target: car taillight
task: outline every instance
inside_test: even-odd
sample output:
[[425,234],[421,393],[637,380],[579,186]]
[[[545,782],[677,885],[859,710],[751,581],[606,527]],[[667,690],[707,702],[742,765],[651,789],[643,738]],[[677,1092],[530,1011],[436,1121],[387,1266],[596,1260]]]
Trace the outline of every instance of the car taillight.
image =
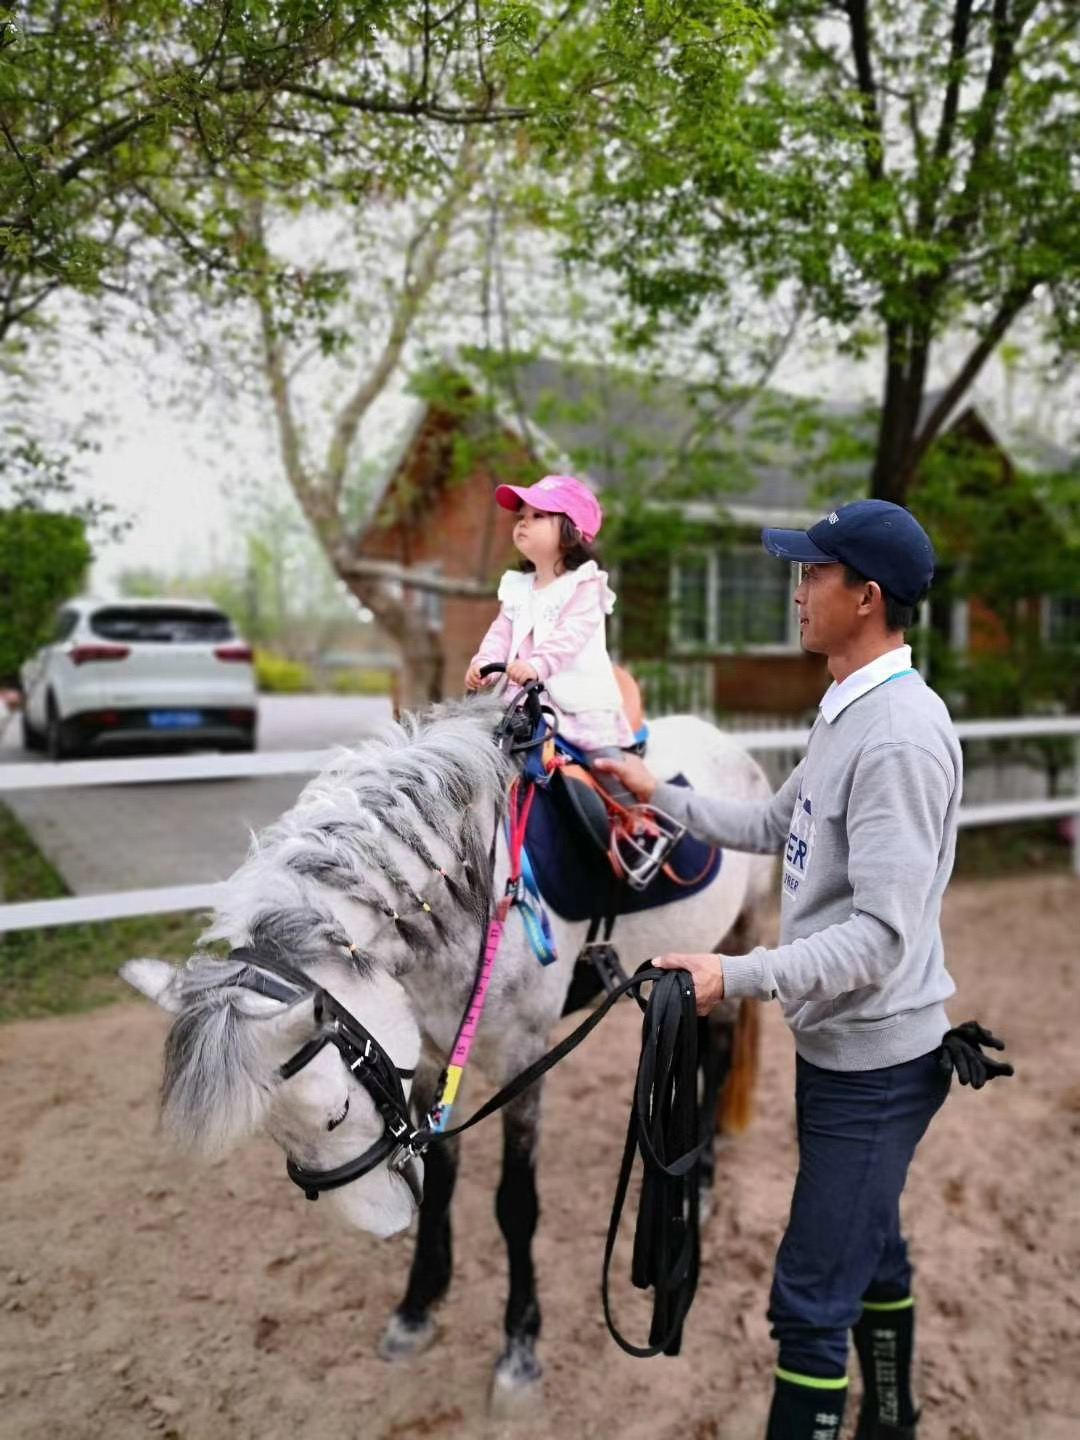
[[251,663],[253,659],[253,652],[250,646],[243,645],[227,645],[214,648],[214,654],[217,659],[227,662],[246,663]]
[[119,661],[127,658],[130,653],[130,647],[121,645],[99,644],[82,644],[74,646],[68,653],[71,661],[76,667],[86,663],[104,661]]

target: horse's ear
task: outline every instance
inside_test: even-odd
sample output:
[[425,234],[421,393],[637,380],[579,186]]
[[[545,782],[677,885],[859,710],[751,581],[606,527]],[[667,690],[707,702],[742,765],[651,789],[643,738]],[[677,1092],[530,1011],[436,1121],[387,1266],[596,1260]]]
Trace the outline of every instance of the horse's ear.
[[178,984],[179,972],[178,968],[166,962],[155,959],[130,959],[121,965],[118,973],[129,984],[170,1013],[178,1013],[182,1008]]
[[274,1055],[279,1063],[284,1063],[303,1045],[315,1035],[318,1025],[315,1015],[315,996],[310,994],[274,1014],[260,1021],[260,1025],[266,1027],[266,1033],[270,1036]]

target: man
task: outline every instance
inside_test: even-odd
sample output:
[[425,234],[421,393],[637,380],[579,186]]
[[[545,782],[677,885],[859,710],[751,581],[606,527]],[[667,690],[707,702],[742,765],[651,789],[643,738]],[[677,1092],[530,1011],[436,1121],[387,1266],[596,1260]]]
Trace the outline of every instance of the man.
[[[768,1313],[780,1352],[766,1440],[836,1440],[846,1400],[848,1331],[853,1329],[865,1387],[857,1440],[914,1440],[917,1415],[909,1388],[914,1315],[909,1262],[899,1220],[899,1200],[915,1148],[950,1088],[941,1046],[949,1026],[944,1004],[955,988],[945,964],[938,916],[953,862],[962,767],[960,746],[945,706],[913,668],[904,635],[933,576],[934,554],[926,533],[907,510],[871,499],[839,508],[806,532],[765,529],[765,550],[802,568],[794,597],[804,649],[826,655],[833,683],[822,700],[804,760],[769,803],[724,802],[658,781],[638,757],[595,762],[705,841],[754,852],[783,851],[781,945],[738,956],[666,954],[656,965],[690,970],[703,1015],[725,996],[779,1000],[796,1039],[799,1166],[788,1226],[778,1253]],[[1010,1072],[969,1049],[989,1074]],[[1000,1045],[981,1031],[965,1038]]]

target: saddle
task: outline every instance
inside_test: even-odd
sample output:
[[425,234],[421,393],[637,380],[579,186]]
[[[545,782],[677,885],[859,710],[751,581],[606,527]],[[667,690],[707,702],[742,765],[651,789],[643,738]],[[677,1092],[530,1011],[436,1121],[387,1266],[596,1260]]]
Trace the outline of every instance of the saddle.
[[[496,741],[520,757],[524,779],[531,785],[525,842],[527,859],[539,882],[538,893],[564,918],[589,918],[598,914],[610,916],[669,902],[679,893],[688,894],[709,882],[719,866],[719,853],[689,838],[683,826],[654,806],[640,804],[614,775],[595,771],[591,764],[597,757],[619,757],[623,752],[616,746],[586,753],[558,735],[555,713],[540,700],[541,685],[529,685],[518,702],[508,710],[496,732]],[[614,667],[627,716],[636,738],[630,752],[642,754],[648,741],[639,688],[629,673]]]

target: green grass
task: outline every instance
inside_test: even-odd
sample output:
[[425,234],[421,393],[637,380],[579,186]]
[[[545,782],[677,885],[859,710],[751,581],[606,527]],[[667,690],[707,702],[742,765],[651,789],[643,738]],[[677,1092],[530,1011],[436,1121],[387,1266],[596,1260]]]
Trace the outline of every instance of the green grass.
[[1011,874],[1029,874],[1037,872],[1062,873],[1071,869],[1071,846],[1061,835],[1057,822],[1051,820],[963,829],[959,832],[954,873],[959,878],[988,878]]
[[[128,958],[147,955],[179,961],[190,955],[202,924],[195,914],[185,913],[12,932],[0,935],[0,1021],[76,1012],[130,997],[134,994],[117,976],[118,966]],[[11,811],[0,804],[0,902],[16,902],[62,897],[70,892]]]

